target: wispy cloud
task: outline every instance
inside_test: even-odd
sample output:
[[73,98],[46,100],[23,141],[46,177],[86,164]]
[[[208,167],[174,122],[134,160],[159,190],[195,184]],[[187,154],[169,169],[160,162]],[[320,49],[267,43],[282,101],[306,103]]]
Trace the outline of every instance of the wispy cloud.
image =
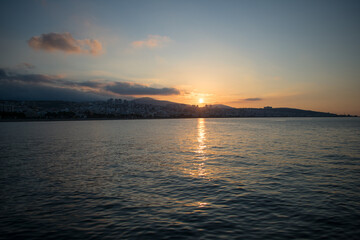
[[[101,80],[83,81],[81,82],[72,80],[59,76],[40,74],[24,74],[0,68],[0,93],[1,99],[29,99],[29,93],[32,99],[41,99],[45,100],[49,98],[49,92],[53,93],[60,100],[67,100],[72,99],[76,100],[90,98],[128,96],[140,96],[163,95],[177,95],[181,94],[180,90],[173,88],[155,88],[142,84],[136,83]],[[54,99],[51,95],[50,99]]]
[[28,45],[32,48],[36,50],[53,51],[60,51],[71,54],[86,54],[97,55],[101,54],[103,49],[101,44],[98,40],[92,39],[86,39],[80,40],[73,38],[70,33],[66,32],[67,33],[51,33],[43,34],[39,36],[35,36],[28,40]]
[[264,98],[257,97],[253,97],[251,98],[243,98],[228,102],[228,104],[233,104],[246,103],[255,102],[259,102],[264,100]]
[[111,92],[123,95],[179,95],[180,93],[181,92],[177,89],[173,88],[155,88],[140,84],[136,84],[125,82],[115,82],[111,84],[106,86],[106,90],[111,91]]
[[147,39],[143,40],[137,41],[132,42],[131,44],[133,48],[157,48],[165,46],[165,45],[171,41],[171,40],[168,36],[152,35],[148,35]]
[[248,101],[252,102],[257,101],[261,101],[264,99],[260,98],[256,97],[257,98],[246,98],[241,100],[244,101]]

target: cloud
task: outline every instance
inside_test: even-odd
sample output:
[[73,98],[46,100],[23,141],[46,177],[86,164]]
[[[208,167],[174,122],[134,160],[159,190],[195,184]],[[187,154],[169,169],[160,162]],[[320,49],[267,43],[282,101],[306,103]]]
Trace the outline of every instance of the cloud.
[[156,88],[141,84],[135,83],[100,80],[84,81],[82,82],[66,79],[60,76],[40,74],[25,74],[11,71],[7,69],[0,69],[0,99],[5,100],[71,100],[75,101],[104,99],[109,97],[132,96],[170,95],[179,95],[180,91],[175,88]]
[[93,93],[89,92],[77,91],[79,90],[68,88],[62,88],[54,87],[49,85],[33,84],[20,84],[16,82],[6,82],[0,81],[0,99],[3,100],[47,100],[78,101],[104,100],[108,97]]
[[114,82],[113,84],[106,86],[106,89],[114,93],[120,94],[123,95],[179,95],[180,93],[181,92],[177,89],[173,88],[154,88],[146,86],[147,85],[136,84],[125,82]]
[[243,101],[261,101],[264,99],[260,98],[245,98],[247,99],[243,99]]
[[43,34],[40,36],[35,36],[28,40],[28,45],[32,48],[36,50],[42,50],[51,52],[54,51],[62,51],[66,53],[73,54],[85,54],[98,55],[102,53],[102,44],[97,40],[92,39],[88,39],[78,40],[73,38],[71,34],[66,32],[67,33],[53,33]]
[[254,98],[250,98],[236,99],[238,100],[227,102],[230,104],[236,104],[248,102],[257,102],[265,100],[263,99],[265,98],[256,97],[252,97]]
[[133,48],[157,48],[165,46],[165,45],[171,41],[171,40],[168,36],[152,35],[148,35],[147,39],[143,40],[137,41],[132,42],[131,44]]

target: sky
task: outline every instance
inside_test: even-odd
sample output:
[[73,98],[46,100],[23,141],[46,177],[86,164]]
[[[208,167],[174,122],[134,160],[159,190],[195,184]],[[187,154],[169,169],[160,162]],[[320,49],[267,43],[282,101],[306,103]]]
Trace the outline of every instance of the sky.
[[151,97],[157,99],[198,105],[201,98],[204,104],[223,104],[235,107],[288,107],[343,114],[360,114],[360,13],[360,1],[306,0],[241,0],[143,1],[99,1],[3,0],[0,4],[0,100],[69,100],[74,101],[121,98]]

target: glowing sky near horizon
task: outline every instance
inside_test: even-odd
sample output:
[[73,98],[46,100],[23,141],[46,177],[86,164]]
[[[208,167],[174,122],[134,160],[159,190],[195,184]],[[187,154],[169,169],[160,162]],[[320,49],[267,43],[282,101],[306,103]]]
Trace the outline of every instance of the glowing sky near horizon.
[[5,1],[0,2],[0,83],[0,100],[7,98],[30,98],[46,99],[49,88],[58,99],[65,95],[67,99],[91,96],[112,97],[146,97],[198,105],[200,99],[204,99],[204,104],[224,104],[236,107],[291,107],[343,114],[360,114],[360,5],[360,1],[295,1],[291,0],[255,1],[135,1]]

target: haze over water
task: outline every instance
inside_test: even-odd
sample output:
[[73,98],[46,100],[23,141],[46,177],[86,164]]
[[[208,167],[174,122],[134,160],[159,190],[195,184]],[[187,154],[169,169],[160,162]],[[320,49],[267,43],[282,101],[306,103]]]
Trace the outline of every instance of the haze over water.
[[360,120],[355,118],[282,118],[250,119],[193,119],[33,122],[0,123],[0,173],[1,195],[0,222],[1,238],[48,239],[276,239],[356,239],[360,234]]

